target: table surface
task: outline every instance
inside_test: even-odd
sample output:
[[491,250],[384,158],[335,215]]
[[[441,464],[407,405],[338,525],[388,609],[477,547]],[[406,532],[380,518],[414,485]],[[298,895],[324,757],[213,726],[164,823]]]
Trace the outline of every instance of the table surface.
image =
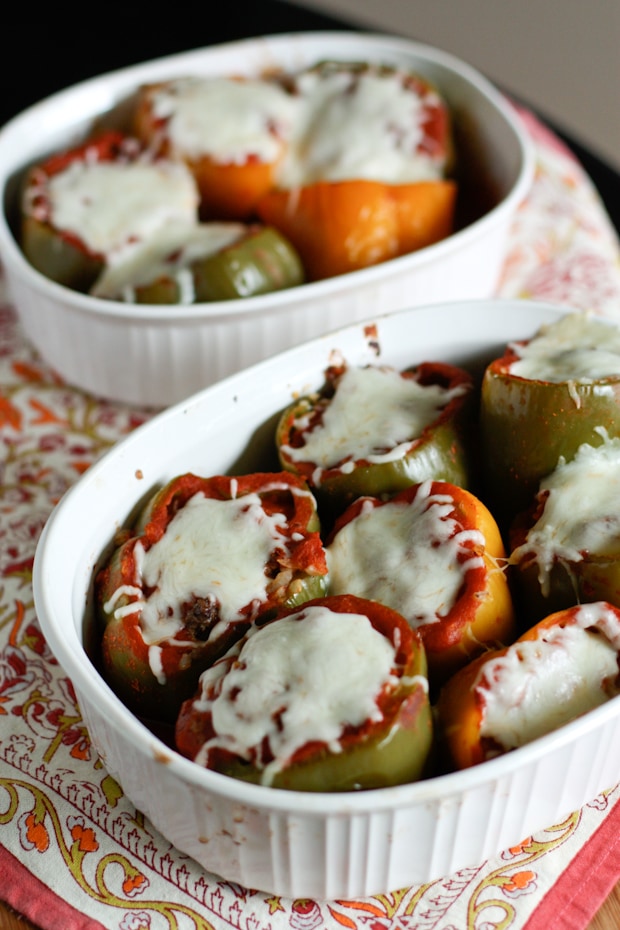
[[[72,35],[72,23],[82,23],[84,7],[67,3],[60,6],[48,5],[36,13],[36,29],[32,24],[33,10],[26,6],[12,11],[15,17],[12,29],[29,37],[29,58],[15,80],[13,60],[4,55],[0,68],[3,87],[12,89],[0,99],[0,126],[19,111],[49,94],[94,75],[138,62],[202,46],[254,35],[314,29],[347,28],[347,23],[281,0],[260,0],[262,2],[219,6],[217,24],[204,17],[199,24],[187,13],[166,22],[163,29],[158,16],[145,17],[142,8],[120,7],[116,16],[114,3],[106,5],[106,17],[98,17],[96,29],[88,28],[88,42],[69,43],[68,37]],[[597,188],[615,227],[620,231],[620,175],[590,152],[584,144],[566,136],[552,125],[552,129],[572,148]],[[585,930],[616,930],[620,925],[620,885],[616,887]],[[0,930],[26,930],[33,925],[0,903]],[[535,110],[536,101],[524,101]]]

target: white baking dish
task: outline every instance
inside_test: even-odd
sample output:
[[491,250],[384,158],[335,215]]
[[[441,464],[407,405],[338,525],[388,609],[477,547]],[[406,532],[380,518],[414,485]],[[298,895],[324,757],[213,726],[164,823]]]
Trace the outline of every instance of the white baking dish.
[[620,777],[620,701],[616,699],[546,737],[472,769],[394,788],[351,794],[303,794],[243,783],[203,769],[176,754],[133,717],[94,670],[85,648],[84,633],[94,567],[115,532],[139,502],[159,484],[187,470],[210,476],[235,467],[238,473],[264,464],[272,450],[275,415],[296,395],[321,384],[323,371],[337,351],[351,364],[380,361],[400,367],[426,360],[444,360],[475,367],[501,352],[507,340],[527,337],[561,311],[556,307],[521,301],[475,301],[407,310],[358,324],[298,347],[210,387],[151,419],[90,468],[59,504],[47,524],[37,550],[34,571],[35,602],[41,626],[53,652],[73,682],[90,735],[108,770],[119,780],[128,796],[171,841],[209,870],[247,886],[291,897],[330,898],[370,895],[425,881],[477,864],[540,829],[553,825],[604,790],[614,786]]
[[[237,370],[329,330],[364,319],[378,309],[384,312],[426,303],[491,296],[500,275],[511,219],[530,186],[534,169],[532,148],[513,107],[488,81],[468,65],[441,51],[400,38],[347,32],[267,36],[184,53],[98,77],[61,92],[28,109],[0,130],[0,186],[4,208],[0,213],[0,254],[11,294],[29,338],[44,357],[69,382],[98,395],[135,404],[161,406],[173,403]],[[12,230],[16,220],[18,178],[26,165],[80,140],[98,117],[116,124],[125,104],[140,84],[187,74],[258,74],[268,68],[297,69],[327,58],[399,64],[432,78],[445,95],[456,117],[460,150],[477,185],[494,192],[492,201],[455,233],[436,245],[370,268],[266,296],[178,307],[133,305],[86,296],[47,280],[25,260]]]

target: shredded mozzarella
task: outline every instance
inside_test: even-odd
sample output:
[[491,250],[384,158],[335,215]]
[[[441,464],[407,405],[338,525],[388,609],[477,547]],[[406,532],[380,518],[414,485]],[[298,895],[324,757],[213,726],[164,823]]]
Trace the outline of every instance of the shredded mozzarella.
[[[135,546],[136,572],[135,585],[141,596],[126,608],[117,608],[121,611],[139,610],[143,639],[150,645],[169,640],[183,629],[182,606],[195,598],[203,598],[217,606],[221,625],[236,621],[242,618],[241,611],[249,605],[259,606],[266,598],[268,581],[264,569],[276,547],[286,550],[287,540],[281,529],[285,519],[282,514],[266,515],[259,494],[252,493],[224,501],[208,498],[199,491],[174,516],[160,540],[147,549],[138,541]],[[110,600],[111,605],[117,597],[117,591]],[[218,635],[216,626],[212,635]]]
[[620,376],[620,329],[583,311],[564,315],[557,321],[541,328],[540,332],[526,344],[513,346],[519,357],[510,367],[511,374],[527,379],[554,382],[568,382],[587,383],[604,378]]
[[436,622],[449,613],[461,592],[468,571],[484,564],[478,550],[472,549],[471,544],[485,545],[481,532],[461,529],[455,519],[453,499],[448,495],[431,494],[431,482],[424,482],[411,503],[391,502],[378,506],[368,506],[355,518],[340,529],[327,549],[330,591],[335,594],[350,593],[379,601],[401,613],[414,628]]
[[48,186],[52,223],[56,228],[73,233],[95,254],[104,256],[108,261],[116,261],[143,243],[162,233],[168,225],[190,227],[195,224],[198,205],[198,192],[192,175],[184,165],[165,161],[152,162],[139,160],[134,162],[74,161],[64,170],[49,178]]
[[182,293],[179,303],[191,303],[196,299],[191,264],[215,254],[240,239],[245,234],[245,228],[241,223],[226,223],[198,223],[194,226],[183,223],[179,224],[169,223],[155,235],[146,239],[141,246],[126,250],[116,261],[105,268],[90,292],[97,297],[126,300],[130,302],[135,299],[135,289],[163,279],[174,279]]
[[[398,682],[393,672],[396,648],[370,622],[365,615],[333,612],[321,604],[303,608],[291,616],[251,631],[231,667],[222,661],[203,673],[201,680],[202,697],[194,703],[198,710],[210,709],[216,736],[205,743],[196,760],[204,763],[213,747],[220,747],[252,762],[262,769],[262,782],[268,785],[277,772],[283,769],[298,749],[311,742],[324,743],[332,753],[341,751],[340,740],[345,727],[362,725],[366,721],[379,722],[384,718],[376,701],[382,689]],[[261,760],[266,743],[273,758],[264,765]],[[216,697],[207,697],[213,688]]]
[[358,74],[354,70],[338,69],[326,72],[311,69],[298,77],[295,88],[301,102],[292,143],[279,175],[280,186],[292,188],[320,180],[329,181],[362,179],[392,183],[409,183],[442,177],[445,169],[445,151],[435,158],[419,149],[425,136],[424,122],[424,103],[439,103],[439,97],[430,91],[425,100],[405,84],[403,72],[370,69]]
[[[294,461],[311,461],[322,471],[344,462],[340,467],[344,474],[353,470],[355,461],[363,459],[373,463],[389,462],[403,458],[424,429],[436,419],[451,399],[462,392],[462,388],[446,389],[436,385],[421,386],[415,379],[403,377],[397,370],[370,366],[362,368],[354,367],[347,368],[338,383],[336,392],[324,412],[321,423],[315,428],[304,433],[304,444],[300,447],[284,446],[283,451]],[[320,471],[313,477],[320,483]],[[303,431],[304,425],[302,420],[299,425]]]
[[541,630],[535,640],[514,643],[504,655],[485,664],[474,686],[482,701],[483,712],[480,735],[493,740],[506,750],[516,748],[550,732],[608,700],[618,692],[620,625],[616,616],[606,604],[588,604],[579,608],[576,623]]
[[540,517],[528,533],[525,542],[511,553],[510,560],[514,565],[532,558],[537,562],[539,582],[544,595],[548,594],[551,571],[555,562],[576,563],[590,556],[612,558],[620,554],[620,439],[606,438],[597,448],[584,443],[569,462],[561,459],[556,469],[540,483],[540,492],[545,495],[544,506]]
[[326,72],[310,69],[295,77],[292,94],[274,82],[259,79],[185,78],[166,83],[151,92],[154,116],[166,120],[166,133],[175,151],[195,159],[205,154],[222,163],[244,163],[251,155],[267,163],[275,163],[284,155],[277,174],[278,186],[292,189],[319,181],[364,179],[394,183],[409,183],[443,177],[446,164],[446,151],[430,153],[424,149],[426,106],[441,104],[438,94],[430,89],[423,96],[407,84],[404,72],[369,68],[363,72],[344,68]]
[[250,155],[269,163],[279,159],[282,149],[282,141],[290,135],[298,107],[298,101],[276,83],[258,79],[236,80],[223,77],[205,78],[193,77],[165,83],[151,94],[155,117],[167,120],[166,132],[176,152],[195,159],[207,154],[216,161],[224,163],[245,163]]

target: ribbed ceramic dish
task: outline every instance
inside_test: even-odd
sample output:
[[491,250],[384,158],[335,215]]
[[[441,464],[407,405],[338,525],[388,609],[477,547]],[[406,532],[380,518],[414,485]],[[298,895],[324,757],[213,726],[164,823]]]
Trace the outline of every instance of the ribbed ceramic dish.
[[298,393],[320,386],[324,369],[338,352],[352,365],[380,361],[400,367],[427,360],[451,361],[476,369],[500,352],[508,340],[530,337],[542,323],[557,318],[559,308],[521,301],[474,301],[419,308],[379,317],[320,338],[234,375],[151,419],[90,468],[58,506],[48,522],[37,549],[34,571],[35,602],[41,626],[53,652],[74,684],[91,738],[110,773],[118,779],[127,795],[173,844],[210,870],[242,885],[286,896],[328,899],[381,893],[433,879],[479,863],[538,830],[553,825],[620,779],[620,702],[617,698],[552,734],[508,754],[468,770],[394,788],[348,794],[303,794],[242,783],[203,769],[172,751],[129,713],[96,672],[87,652],[88,609],[94,568],[118,528],[139,501],[160,484],[187,470],[204,475],[257,469],[272,452],[275,415]]
[[[0,253],[10,291],[29,338],[51,365],[72,384],[102,396],[139,405],[165,406],[254,363],[329,330],[361,320],[375,312],[449,300],[491,297],[500,273],[511,221],[533,178],[533,157],[529,141],[512,106],[486,79],[462,61],[435,49],[400,38],[368,34],[328,32],[261,37],[185,53],[111,73],[65,90],[28,109],[0,130],[0,188],[4,207],[0,213]],[[106,114],[106,123],[116,124],[126,102],[140,84],[187,74],[259,74],[266,69],[294,70],[327,58],[397,64],[422,73],[435,82],[447,98],[457,122],[459,151],[476,186],[481,184],[490,200],[473,204],[474,212],[463,227],[441,243],[374,267],[266,296],[178,307],[138,306],[85,296],[49,281],[26,262],[15,236],[19,176],[26,165],[82,139],[94,120]]]

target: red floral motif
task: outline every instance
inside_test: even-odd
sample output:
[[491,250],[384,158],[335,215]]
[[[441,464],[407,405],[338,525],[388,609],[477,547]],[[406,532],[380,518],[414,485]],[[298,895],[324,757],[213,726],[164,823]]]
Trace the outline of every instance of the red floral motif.
[[542,144],[543,148],[553,151],[570,162],[576,162],[575,157],[572,152],[561,140],[556,134],[552,132],[529,111],[515,104],[515,108],[518,113],[520,118],[532,139],[537,142]]
[[47,713],[47,720],[56,733],[60,735],[62,744],[70,749],[70,756],[79,760],[86,760],[90,758],[91,746],[87,730],[81,723],[73,724],[68,720],[63,708],[56,706]]
[[603,793],[592,800],[587,806],[597,810],[602,811],[609,809],[609,799],[607,794]]
[[524,292],[533,298],[555,301],[567,304],[584,305],[583,297],[585,304],[595,309],[614,296],[620,296],[619,284],[612,277],[608,263],[599,255],[583,251],[573,255],[560,255],[541,265],[532,273],[525,283]]
[[290,925],[296,930],[315,930],[323,921],[320,909],[317,903],[310,899],[295,899],[292,904],[292,911],[290,919]]
[[28,672],[20,687],[16,682],[12,691],[27,691],[27,695],[22,704],[14,704],[11,708],[12,715],[23,719],[32,733],[47,746],[46,754],[50,759],[60,747],[65,747],[73,759],[83,761],[90,760],[92,753],[91,744],[87,729],[83,724],[72,684],[67,678],[59,678],[56,683],[57,693],[52,694],[52,680],[47,664],[37,663],[32,660],[26,665]]
[[35,654],[49,661],[56,662],[43,635],[37,623],[32,622],[26,625],[24,632],[24,644]]
[[[0,699],[5,701],[10,697],[31,687],[36,678],[34,670],[30,668],[26,657],[22,649],[9,644],[0,653]],[[0,713],[4,712],[0,706]]]
[[[14,309],[10,306],[2,302],[2,291],[0,288],[0,358],[6,358],[10,359],[14,353],[18,342],[18,333],[14,325],[15,317]],[[1,267],[0,270],[0,285],[2,284],[1,277]]]

